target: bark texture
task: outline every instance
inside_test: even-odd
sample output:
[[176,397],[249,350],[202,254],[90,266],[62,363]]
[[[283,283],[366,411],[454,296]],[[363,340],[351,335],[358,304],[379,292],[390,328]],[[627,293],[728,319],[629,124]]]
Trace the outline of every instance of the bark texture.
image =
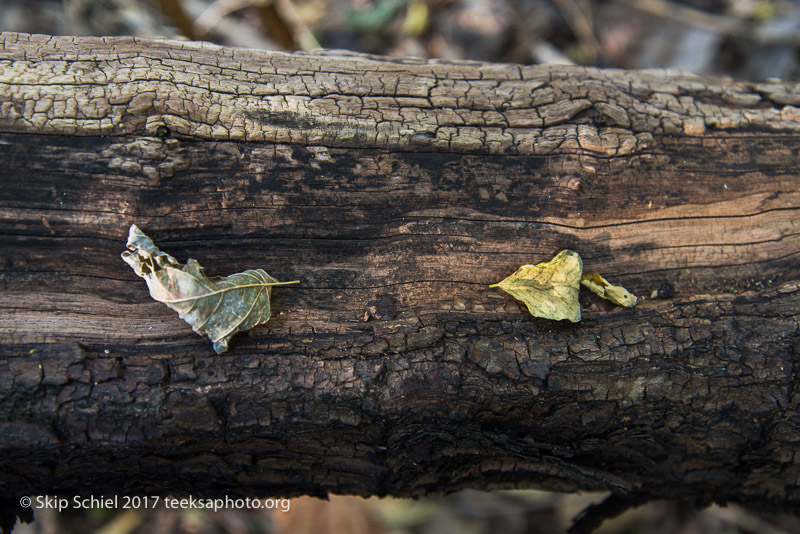
[[[704,503],[734,501],[754,509],[797,512],[800,501],[800,328],[800,85],[706,80],[679,73],[610,71],[571,67],[443,63],[343,55],[294,55],[176,42],[0,34],[0,495],[179,492],[278,495],[341,493],[408,496],[466,488],[537,487],[568,491],[604,489],[636,499],[674,497]],[[231,350],[219,356],[168,308],[150,299],[145,284],[118,258],[133,222],[177,259],[196,258],[212,276],[261,267],[280,280],[300,279],[301,285],[274,289],[271,322],[233,340]],[[524,264],[547,260],[564,247],[581,253],[585,267],[645,298],[632,310],[615,307],[583,291],[583,319],[578,325],[534,319],[513,299],[488,287]]]

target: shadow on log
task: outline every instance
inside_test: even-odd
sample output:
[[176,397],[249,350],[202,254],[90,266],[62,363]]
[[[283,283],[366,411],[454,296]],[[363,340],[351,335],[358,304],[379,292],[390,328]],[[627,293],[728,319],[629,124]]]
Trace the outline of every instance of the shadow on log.
[[[0,496],[14,503],[28,494],[175,494],[277,496],[344,494],[414,496],[472,488],[543,488],[561,491],[612,490],[618,502],[678,497],[698,504],[736,502],[755,510],[797,512],[800,498],[798,363],[800,348],[800,85],[720,81],[667,72],[628,72],[571,67],[432,62],[348,55],[292,55],[183,42],[37,36],[3,33],[0,58]],[[132,222],[180,261],[195,257],[212,276],[261,267],[277,278],[302,282],[273,292],[274,317],[267,324],[235,338],[221,357],[170,310],[149,298],[145,285],[119,258]],[[489,287],[525,263],[543,262],[565,247],[579,252],[586,266],[641,296],[639,306],[624,310],[583,291],[581,323],[535,320],[513,299]]]

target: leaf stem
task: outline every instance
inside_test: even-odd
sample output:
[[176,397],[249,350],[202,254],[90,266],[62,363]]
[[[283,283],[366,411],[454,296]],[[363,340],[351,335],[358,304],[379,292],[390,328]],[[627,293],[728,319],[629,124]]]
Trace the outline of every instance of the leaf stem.
[[295,280],[296,281],[278,282],[273,282],[250,284],[237,285],[216,290],[203,294],[184,298],[163,300],[157,298],[150,293],[153,299],[166,304],[171,304],[194,301],[230,291],[245,288],[284,285],[299,283],[301,281]]

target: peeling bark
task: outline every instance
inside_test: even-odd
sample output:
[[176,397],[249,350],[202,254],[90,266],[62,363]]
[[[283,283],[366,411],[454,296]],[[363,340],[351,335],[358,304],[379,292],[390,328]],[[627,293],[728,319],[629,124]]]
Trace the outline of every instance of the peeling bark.
[[[35,36],[5,33],[0,35],[0,367],[0,496],[13,500],[27,494],[165,493],[289,495],[339,493],[412,496],[467,488],[536,487],[565,491],[606,489],[635,500],[677,497],[701,503],[733,501],[754,509],[797,512],[800,499],[798,364],[800,360],[800,96],[799,84],[709,80],[681,74],[613,71],[572,67],[433,62],[341,55],[293,55],[182,42]],[[136,223],[177,259],[198,258],[211,276],[262,267],[279,279],[300,279],[300,286],[275,290],[271,322],[233,340],[231,351],[220,356],[164,305],[151,301],[144,286],[119,258],[130,223]],[[634,309],[618,308],[584,291],[580,324],[535,320],[511,298],[487,287],[525,263],[542,262],[564,247],[580,252],[586,266],[643,297]]]

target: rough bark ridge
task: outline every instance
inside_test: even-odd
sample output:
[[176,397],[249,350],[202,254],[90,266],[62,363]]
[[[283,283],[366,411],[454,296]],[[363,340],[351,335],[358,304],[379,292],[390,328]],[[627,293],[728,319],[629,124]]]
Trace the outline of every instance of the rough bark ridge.
[[[541,487],[562,490],[607,489],[635,500],[660,497],[739,502],[751,508],[796,511],[800,502],[798,362],[800,357],[800,118],[798,85],[705,80],[686,75],[554,67],[427,62],[356,56],[293,55],[175,42],[2,34],[0,57],[0,399],[0,495],[13,500],[30,493],[361,494],[415,495],[471,487]],[[273,291],[276,314],[266,326],[234,339],[231,350],[220,357],[169,310],[148,297],[146,287],[118,257],[133,221],[178,259],[197,258],[213,276],[256,267],[302,284]],[[524,264],[545,260],[564,247],[580,252],[586,267],[646,298],[631,311],[583,295],[583,322],[572,325],[532,319],[515,301],[488,287]]]

